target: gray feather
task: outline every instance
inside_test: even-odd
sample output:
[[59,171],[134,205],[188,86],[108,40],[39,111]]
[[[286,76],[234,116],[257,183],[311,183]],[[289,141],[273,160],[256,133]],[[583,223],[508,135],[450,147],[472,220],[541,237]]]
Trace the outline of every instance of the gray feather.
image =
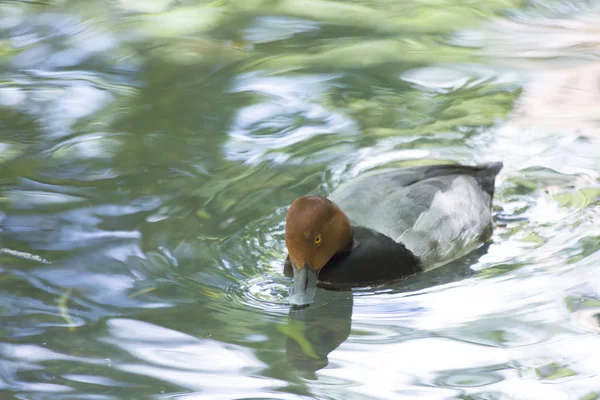
[[490,231],[493,223],[490,209],[495,177],[502,165],[497,163],[473,167],[450,165],[418,167],[367,174],[341,186],[329,196],[349,217],[353,225],[368,227],[384,234],[403,244],[419,258],[426,269],[431,269],[457,258],[476,248]]

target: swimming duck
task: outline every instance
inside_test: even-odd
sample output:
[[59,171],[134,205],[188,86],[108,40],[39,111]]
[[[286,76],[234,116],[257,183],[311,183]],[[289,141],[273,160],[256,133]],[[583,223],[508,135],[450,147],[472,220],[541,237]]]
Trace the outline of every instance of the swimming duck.
[[317,286],[336,289],[375,285],[401,279],[441,266],[470,252],[491,236],[493,225],[491,208],[496,176],[503,167],[501,161],[474,166],[454,165],[434,165],[379,171],[365,175],[342,185],[327,198],[319,196],[306,196],[296,199],[291,205],[286,216],[285,237],[288,254],[284,269],[285,275],[294,277],[290,302],[296,305],[311,304]]

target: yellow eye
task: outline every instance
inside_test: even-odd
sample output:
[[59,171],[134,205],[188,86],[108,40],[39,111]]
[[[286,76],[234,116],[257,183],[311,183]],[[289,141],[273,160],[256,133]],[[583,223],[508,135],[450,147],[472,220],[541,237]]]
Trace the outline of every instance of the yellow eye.
[[315,238],[315,245],[318,246],[322,243],[322,237],[323,236],[319,235]]

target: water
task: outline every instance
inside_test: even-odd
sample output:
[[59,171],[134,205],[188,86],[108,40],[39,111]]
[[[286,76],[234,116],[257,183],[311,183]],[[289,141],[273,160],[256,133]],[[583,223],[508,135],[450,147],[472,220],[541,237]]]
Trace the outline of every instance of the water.
[[[600,394],[599,336],[600,302],[600,160],[599,91],[600,9],[594,1],[347,1],[92,1],[0,2],[0,54],[2,58],[0,100],[0,398],[33,399],[405,399],[596,399]],[[291,311],[287,302],[290,281],[281,274],[285,255],[283,222],[287,206],[300,194],[327,194],[344,181],[372,169],[442,162],[473,163],[504,160],[494,204],[497,226],[491,244],[435,272],[393,285],[347,292],[320,291],[314,307]]]

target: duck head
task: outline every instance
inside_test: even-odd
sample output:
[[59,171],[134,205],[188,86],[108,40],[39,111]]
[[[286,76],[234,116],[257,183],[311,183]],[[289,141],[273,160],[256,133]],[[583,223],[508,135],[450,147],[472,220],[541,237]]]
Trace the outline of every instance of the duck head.
[[320,196],[305,196],[297,199],[292,203],[287,213],[285,234],[286,244],[293,269],[294,281],[291,296],[291,303],[297,305],[310,304],[314,297],[319,272],[335,254],[351,250],[353,242],[352,229],[349,219],[337,205],[328,199]]

